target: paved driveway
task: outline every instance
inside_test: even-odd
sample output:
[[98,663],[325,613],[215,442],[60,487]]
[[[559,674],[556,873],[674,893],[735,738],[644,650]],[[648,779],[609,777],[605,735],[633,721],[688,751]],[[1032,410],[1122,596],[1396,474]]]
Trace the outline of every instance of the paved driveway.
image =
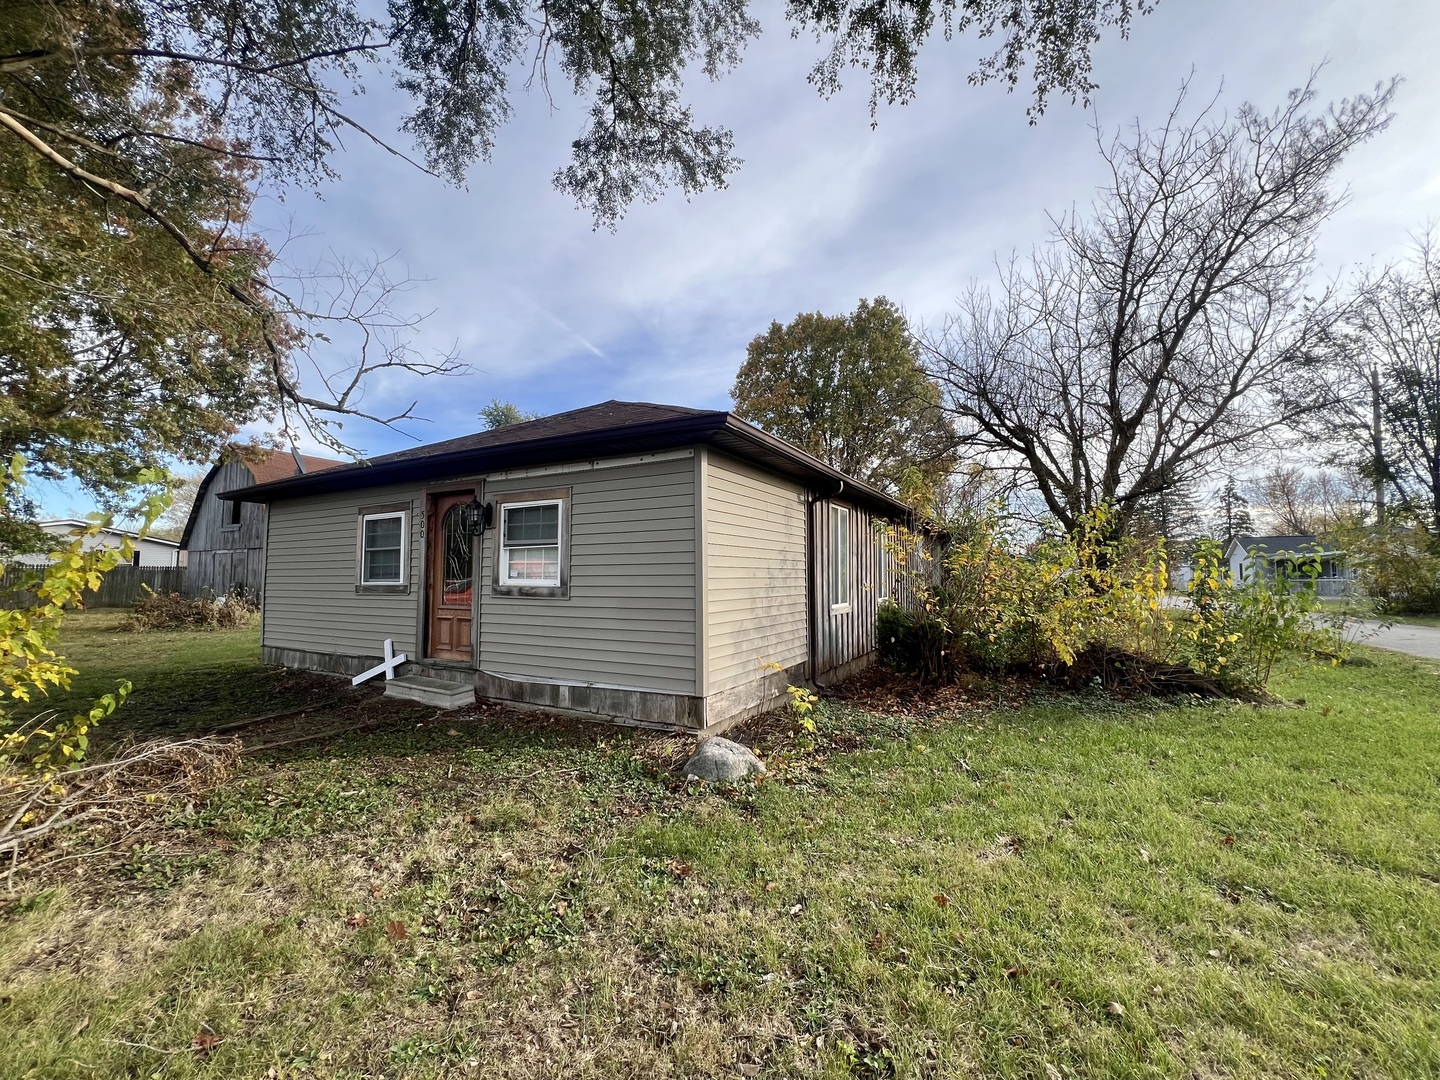
[[1440,627],[1395,624],[1387,628],[1379,623],[1361,620],[1365,630],[1359,639],[1360,643],[1424,658],[1440,659]]

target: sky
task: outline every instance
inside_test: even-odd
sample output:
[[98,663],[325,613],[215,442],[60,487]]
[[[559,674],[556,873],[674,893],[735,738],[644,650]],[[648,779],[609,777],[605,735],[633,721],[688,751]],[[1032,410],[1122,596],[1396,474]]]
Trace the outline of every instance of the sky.
[[[1187,75],[1197,100],[1219,91],[1228,109],[1248,100],[1270,110],[1320,62],[1318,107],[1402,75],[1393,126],[1350,158],[1340,174],[1350,196],[1320,237],[1321,273],[1333,276],[1403,256],[1412,233],[1440,214],[1440,3],[1427,0],[1163,0],[1124,40],[1111,35],[1096,49],[1093,109],[1056,99],[1033,127],[1027,123],[1028,88],[971,87],[965,79],[986,46],[972,39],[926,44],[915,101],[881,110],[872,131],[864,73],[855,73],[839,96],[823,101],[804,78],[822,46],[789,36],[779,4],[756,8],[765,30],[737,69],[715,84],[698,77],[687,89],[699,120],[732,127],[743,166],[726,189],[634,207],[612,235],[550,185],[582,123],[584,103],[557,91],[553,106],[539,93],[521,94],[490,162],[475,164],[463,188],[450,186],[369,145],[354,141],[336,161],[341,177],[317,192],[294,191],[262,200],[257,219],[276,236],[294,232],[288,252],[296,260],[388,258],[391,275],[413,279],[403,306],[427,315],[413,339],[422,352],[455,349],[472,370],[465,376],[371,380],[363,405],[376,413],[401,412],[413,399],[422,418],[393,429],[354,420],[340,434],[358,452],[371,455],[478,430],[478,409],[495,397],[527,410],[552,413],[612,398],[723,408],[750,339],[803,311],[848,313],[862,297],[888,296],[918,328],[938,325],[970,282],[992,279],[996,260],[1044,241],[1048,215],[1088,204],[1102,178],[1093,125],[1159,124]],[[355,107],[367,123],[394,131],[407,102],[377,84]],[[76,493],[57,488],[42,497],[55,515],[88,510]],[[344,364],[343,341],[319,362]]]

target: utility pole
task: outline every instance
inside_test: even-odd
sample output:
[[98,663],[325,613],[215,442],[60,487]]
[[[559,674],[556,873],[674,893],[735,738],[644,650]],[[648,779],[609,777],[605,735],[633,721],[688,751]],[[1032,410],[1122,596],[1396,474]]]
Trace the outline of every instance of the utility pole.
[[1377,364],[1371,365],[1372,417],[1372,436],[1375,508],[1377,526],[1384,525],[1385,507],[1384,463],[1381,423],[1381,402],[1379,373]]

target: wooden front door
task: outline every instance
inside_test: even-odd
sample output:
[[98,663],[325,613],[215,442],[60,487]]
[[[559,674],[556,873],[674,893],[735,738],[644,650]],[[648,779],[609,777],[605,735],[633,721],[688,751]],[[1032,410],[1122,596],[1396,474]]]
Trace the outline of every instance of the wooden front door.
[[432,499],[427,532],[429,609],[428,655],[433,658],[468,662],[472,661],[474,566],[475,541],[464,525],[464,508],[474,493],[467,493],[439,496]]

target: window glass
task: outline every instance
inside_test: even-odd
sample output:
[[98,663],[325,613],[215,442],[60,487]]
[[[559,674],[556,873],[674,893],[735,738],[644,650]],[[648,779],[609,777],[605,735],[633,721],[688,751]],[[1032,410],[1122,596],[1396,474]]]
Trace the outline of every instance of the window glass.
[[505,508],[505,544],[518,546],[530,543],[549,544],[558,544],[560,503],[543,504],[509,507]]
[[505,584],[556,586],[560,585],[560,501],[502,507],[502,537],[501,582]]
[[470,606],[472,598],[473,564],[474,546],[472,536],[465,524],[463,505],[455,505],[448,510],[443,521],[444,567],[442,603],[448,606]]
[[831,506],[831,607],[847,606],[850,601],[850,539],[849,535],[850,517],[848,508]]
[[363,552],[362,581],[366,583],[402,583],[403,514],[389,514],[378,516],[366,516],[363,525]]

